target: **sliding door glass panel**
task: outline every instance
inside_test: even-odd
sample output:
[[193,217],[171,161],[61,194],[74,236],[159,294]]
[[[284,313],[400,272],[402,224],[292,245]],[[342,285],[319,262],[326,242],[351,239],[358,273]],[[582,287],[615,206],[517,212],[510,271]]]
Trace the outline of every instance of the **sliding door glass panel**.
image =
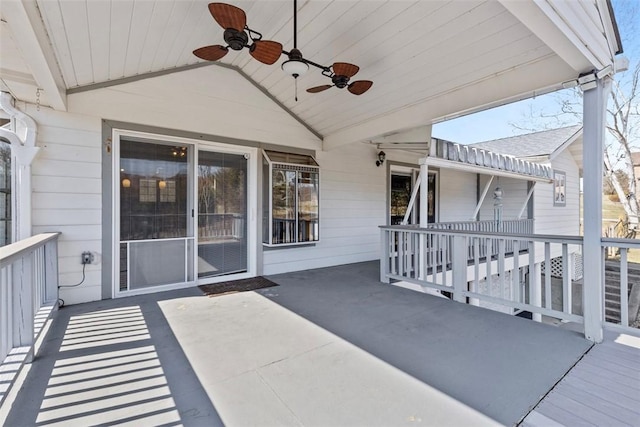
[[292,243],[296,241],[296,172],[287,170],[273,169],[272,176],[272,234],[273,232],[272,241],[274,244],[281,243]]
[[181,283],[193,278],[193,269],[187,261],[189,257],[188,247],[193,245],[192,222],[189,205],[190,184],[189,149],[185,147],[129,140],[122,138],[120,144],[120,290],[131,290],[145,287]]
[[203,278],[247,271],[247,161],[243,155],[203,151],[199,151],[198,158],[198,263],[198,277]]
[[319,174],[316,172],[305,172],[299,171],[298,176],[298,242],[311,242],[319,240],[319,205],[318,201],[319,197]]

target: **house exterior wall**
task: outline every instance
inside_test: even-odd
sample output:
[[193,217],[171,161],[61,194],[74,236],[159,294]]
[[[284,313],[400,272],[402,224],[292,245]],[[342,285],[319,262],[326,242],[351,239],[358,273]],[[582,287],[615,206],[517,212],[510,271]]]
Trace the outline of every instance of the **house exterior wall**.
[[535,233],[540,234],[565,235],[572,235],[576,236],[580,234],[580,215],[579,170],[578,166],[568,150],[564,150],[555,158],[551,162],[552,169],[566,172],[566,206],[554,206],[553,199],[553,184],[541,183],[536,184],[534,195],[534,205]]
[[[492,183],[479,212],[479,220],[494,220],[494,192],[498,186],[503,191],[502,201],[502,220],[513,220],[517,219],[521,209],[526,200],[527,192],[527,181],[519,179],[500,177],[499,179],[495,178]],[[486,175],[481,175],[480,180],[480,191],[484,191],[483,190],[490,177]],[[521,219],[527,219],[527,212],[526,208]]]
[[439,213],[438,222],[466,221],[470,220],[477,203],[477,182],[476,174],[467,172],[463,172],[450,169],[440,169],[439,176]]
[[269,144],[315,150],[317,160],[321,167],[320,200],[320,242],[308,246],[264,250],[261,275],[377,259],[379,255],[379,225],[386,223],[386,168],[375,167],[375,147],[368,144],[352,144],[326,152],[320,151],[320,141],[311,133],[236,72],[218,67],[208,67],[75,94],[69,96],[69,112],[59,112],[26,104],[20,107],[35,119],[39,127],[38,144],[42,149],[33,164],[33,233],[60,231],[59,250],[60,285],[74,285],[82,278],[81,252],[88,250],[96,255],[95,263],[86,266],[86,279],[80,287],[61,289],[60,296],[69,304],[102,299],[102,269],[111,267],[102,263],[103,180],[102,156],[107,155],[102,133],[102,119],[145,126],[186,131]]

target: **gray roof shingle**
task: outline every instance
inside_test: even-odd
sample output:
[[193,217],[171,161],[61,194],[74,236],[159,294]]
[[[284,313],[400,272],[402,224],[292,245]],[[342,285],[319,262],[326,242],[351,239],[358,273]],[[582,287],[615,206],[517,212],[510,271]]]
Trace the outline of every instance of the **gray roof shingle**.
[[583,128],[580,124],[572,126],[549,130],[541,131],[533,133],[470,144],[470,147],[480,148],[494,152],[513,156],[521,158],[550,155],[564,143]]

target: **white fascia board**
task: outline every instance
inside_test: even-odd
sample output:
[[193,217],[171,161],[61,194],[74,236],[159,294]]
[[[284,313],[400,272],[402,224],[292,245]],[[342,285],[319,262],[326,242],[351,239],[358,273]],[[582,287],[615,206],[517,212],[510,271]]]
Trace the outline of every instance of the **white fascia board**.
[[38,87],[44,91],[51,107],[57,110],[67,111],[66,87],[54,54],[51,48],[51,44],[45,29],[38,9],[34,0],[2,0],[2,13],[10,28],[15,42],[37,83]]
[[480,174],[504,177],[530,181],[536,181],[549,183],[553,180],[546,178],[512,172],[476,165],[454,161],[433,157],[428,157],[421,159],[421,163],[431,166]]
[[[531,1],[499,0],[503,6],[533,33],[575,70],[577,74],[595,69],[601,69],[610,63],[611,59],[604,62],[601,51],[595,54],[591,50],[596,46],[586,46],[574,30],[557,11],[558,4],[562,10],[563,0],[535,0]],[[574,8],[581,7],[579,2],[564,2],[565,8]],[[594,37],[587,31],[579,35],[590,39]],[[609,52],[606,52],[606,57],[610,58]],[[597,30],[594,26],[591,31]]]
[[549,155],[549,160],[553,160],[554,159],[561,153],[575,142],[582,139],[583,129],[584,128],[580,128],[577,132],[568,139],[560,146]]
[[[566,72],[567,67],[563,60],[555,56],[549,56],[478,80],[425,99],[420,102],[337,131],[323,138],[323,150],[328,151],[343,145],[375,139],[380,136],[403,130],[417,127],[481,111],[558,90],[562,88],[562,82],[576,77]],[[566,74],[560,75],[560,70],[564,70]]]

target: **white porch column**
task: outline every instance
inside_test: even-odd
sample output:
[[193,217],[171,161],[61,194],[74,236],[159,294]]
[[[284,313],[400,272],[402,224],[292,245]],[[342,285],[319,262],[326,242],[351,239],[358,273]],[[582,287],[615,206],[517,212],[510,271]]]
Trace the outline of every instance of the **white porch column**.
[[37,128],[36,123],[32,118],[16,108],[12,104],[12,98],[9,93],[0,92],[0,107],[13,118],[20,121],[24,127],[24,135],[22,139],[17,133],[2,129],[0,135],[7,139],[11,144],[12,174],[12,218],[14,223],[12,229],[13,235],[11,241],[15,242],[32,236],[31,205],[31,164],[40,148],[36,146]]
[[584,246],[583,251],[584,267],[583,302],[585,338],[597,343],[602,342],[603,338],[603,301],[604,287],[602,270],[603,266],[603,259],[601,245],[602,215],[603,156],[606,119],[605,115],[608,98],[611,88],[611,80],[608,76],[601,80],[594,76],[597,86],[583,91],[583,144],[584,232]]
[[428,208],[428,167],[426,158],[422,158],[419,160],[420,168],[420,224],[420,228],[428,226],[428,214],[427,216]]

